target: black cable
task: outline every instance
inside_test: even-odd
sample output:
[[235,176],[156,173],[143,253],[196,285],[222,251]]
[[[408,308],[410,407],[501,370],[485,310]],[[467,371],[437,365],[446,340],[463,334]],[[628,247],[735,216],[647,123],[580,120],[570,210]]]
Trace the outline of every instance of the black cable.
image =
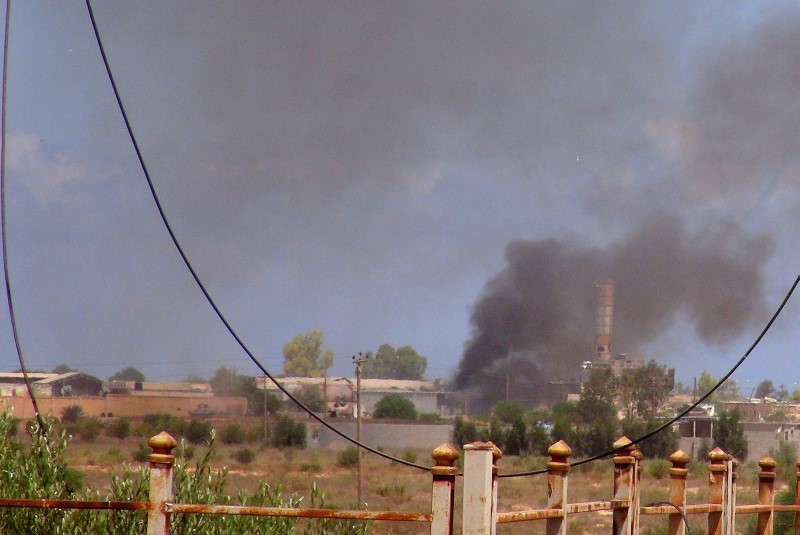
[[299,400],[281,384],[258,360],[235,331],[211,296],[199,277],[179,242],[169,222],[163,209],[132,129],[106,55],[95,19],[90,0],[85,0],[96,39],[114,94],[140,165],[145,177],[153,199],[163,223],[174,245],[195,282],[220,320],[234,339],[256,366],[261,370],[263,374],[273,382],[283,394],[318,422],[341,437],[355,445],[379,456],[406,466],[428,471],[430,467],[413,463],[387,454],[355,440],[322,419]]
[[[624,445],[570,464],[570,466],[578,466],[590,463],[626,449],[631,445],[635,445],[663,431],[688,414],[714,393],[741,365],[758,345],[777,319],[800,282],[800,276],[798,276],[785,296],[780,305],[754,342],[733,367],[706,393],[682,412],[662,425],[640,437]],[[499,475],[499,477],[517,477],[535,475],[546,473],[547,469]]]
[[11,0],[7,0],[4,30],[2,81],[2,101],[0,115],[0,120],[3,124],[0,128],[0,216],[1,222],[3,271],[5,282],[5,291],[14,343],[23,378],[31,400],[39,428],[39,432],[42,436],[49,452],[49,445],[46,428],[30,381],[24,359],[16,322],[11,287],[8,264],[6,212],[6,167],[5,163],[6,147],[6,115],[8,58],[9,44]]
[[676,509],[681,516],[684,522],[684,524],[689,534],[689,535],[693,535],[693,531],[688,521],[687,516],[684,510],[671,502],[666,501],[662,502],[654,502],[646,507],[655,506],[670,506]]

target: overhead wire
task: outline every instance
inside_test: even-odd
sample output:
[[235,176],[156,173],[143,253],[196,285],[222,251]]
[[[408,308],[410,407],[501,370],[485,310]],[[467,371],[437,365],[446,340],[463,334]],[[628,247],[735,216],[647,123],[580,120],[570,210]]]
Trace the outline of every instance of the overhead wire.
[[28,374],[18,331],[10,279],[8,257],[7,235],[6,172],[6,132],[7,128],[6,119],[8,67],[11,7],[11,0],[7,0],[4,26],[2,81],[2,92],[0,108],[0,161],[0,230],[2,245],[2,256],[6,298],[14,344],[21,371],[34,411],[40,433],[49,452],[49,443],[47,437],[47,430]]
[[129,136],[158,212],[167,231],[184,264],[207,301],[229,333],[250,359],[269,380],[274,383],[284,395],[319,423],[347,441],[365,450],[384,458],[406,466],[428,471],[430,467],[414,463],[388,454],[354,439],[327,422],[304,404],[278,381],[260,362],[234,329],[225,316],[201,280],[175,234],[163,208],[131,125],[109,63],[96,21],[90,0],[86,0],[86,5],[101,56],[119,108]]
[[[311,410],[290,392],[263,366],[233,328],[202,282],[184,250],[170,224],[156,191],[129,120],[107,58],[91,4],[91,0],[86,0],[87,9],[100,52],[119,108],[142,170],[159,214],[173,243],[195,282],[214,311],[229,333],[250,359],[262,372],[289,399],[322,425],[346,440],[370,452],[403,465],[428,471],[429,467],[410,462],[387,454],[354,439],[328,423]],[[709,397],[738,369],[764,337],[785,306],[800,281],[799,275],[779,307],[754,342],[734,366],[705,394],[679,414],[662,425],[624,445],[570,464],[571,467],[590,463],[618,452],[632,445],[636,445],[663,431],[687,415]],[[498,475],[501,477],[517,477],[535,475],[546,473],[546,469]]]
[[[715,385],[688,407],[671,419],[649,432],[618,447],[569,464],[569,466],[579,466],[596,461],[640,443],[667,429],[694,410],[720,388],[745,361],[759,344],[778,318],[800,282],[800,274],[793,283],[778,307],[755,340],[729,371],[717,381]],[[536,475],[547,473],[546,469],[532,471],[504,474],[499,475],[499,477],[518,477]]]

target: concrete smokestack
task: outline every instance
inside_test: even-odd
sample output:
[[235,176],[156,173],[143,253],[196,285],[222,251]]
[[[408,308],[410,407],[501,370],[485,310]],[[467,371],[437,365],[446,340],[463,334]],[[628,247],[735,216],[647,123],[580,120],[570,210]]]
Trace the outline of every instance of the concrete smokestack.
[[595,362],[602,365],[610,365],[611,359],[611,348],[613,340],[613,330],[614,286],[612,281],[606,281],[601,283],[596,283],[596,306],[595,310],[596,326],[595,334],[596,354]]

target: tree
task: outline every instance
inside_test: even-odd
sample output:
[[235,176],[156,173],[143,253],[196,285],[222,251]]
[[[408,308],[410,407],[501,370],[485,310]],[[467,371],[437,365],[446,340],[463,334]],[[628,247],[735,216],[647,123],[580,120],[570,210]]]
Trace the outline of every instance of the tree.
[[647,365],[639,368],[623,370],[619,385],[620,397],[626,410],[626,418],[631,419],[635,416],[647,420],[652,420],[666,401],[673,386],[669,372],[665,366],[658,365],[655,361],[650,361]]
[[306,333],[297,335],[283,347],[284,363],[284,369],[287,374],[295,376],[314,377],[326,376],[329,368],[333,365],[334,359],[333,349],[322,349],[324,334],[319,328]]
[[293,392],[294,396],[309,409],[315,412],[321,412],[325,411],[326,405],[322,392],[318,386],[309,384],[301,385],[301,386]]
[[744,434],[744,427],[740,420],[740,413],[737,411],[722,411],[716,424],[713,429],[713,437],[715,444],[727,453],[732,455],[741,461],[745,460],[747,456],[748,446],[747,440]]
[[512,424],[518,420],[522,420],[524,413],[523,407],[515,401],[503,400],[494,405],[493,411],[493,415],[500,421],[507,424]]
[[52,373],[59,374],[64,374],[77,371],[77,370],[63,363],[53,368]]
[[145,375],[134,367],[128,367],[119,371],[110,377],[109,380],[116,381],[127,381],[142,382],[146,381]]
[[614,406],[614,401],[619,389],[619,382],[610,368],[598,368],[593,370],[590,379],[583,386],[577,409],[585,423],[590,423],[599,419],[608,420],[616,420],[616,410]]
[[765,379],[757,385],[755,392],[755,398],[761,398],[772,397],[775,392],[775,388],[773,383],[770,379]]
[[405,419],[414,420],[417,416],[417,411],[412,401],[405,398],[399,394],[388,394],[382,398],[376,403],[373,417],[377,419]]
[[[717,381],[713,377],[708,370],[703,370],[700,377],[697,382],[697,388],[696,397],[700,398],[708,392],[716,385]],[[712,395],[706,400],[710,403],[716,401],[716,395]]]
[[396,350],[390,344],[382,344],[374,357],[365,363],[362,376],[370,378],[380,378],[404,380],[422,380],[427,366],[427,359],[419,354],[410,346],[404,346]]

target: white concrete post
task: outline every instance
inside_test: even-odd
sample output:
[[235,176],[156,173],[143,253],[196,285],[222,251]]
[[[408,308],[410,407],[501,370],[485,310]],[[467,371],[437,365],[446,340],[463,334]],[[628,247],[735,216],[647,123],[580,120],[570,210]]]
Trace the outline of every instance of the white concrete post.
[[174,438],[164,431],[153,437],[148,442],[152,451],[148,458],[150,474],[148,520],[147,535],[168,535],[169,529],[169,516],[165,511],[164,504],[173,500],[173,467],[175,458],[171,452],[177,444]]
[[548,486],[547,509],[561,509],[563,514],[561,517],[548,518],[546,522],[546,535],[567,535],[566,508],[568,497],[568,478],[569,466],[568,459],[572,452],[566,442],[561,440],[547,448],[551,458],[547,465],[547,480]]
[[494,508],[493,497],[493,459],[495,447],[492,443],[476,442],[464,446],[464,483],[462,513],[462,535],[491,535]]

